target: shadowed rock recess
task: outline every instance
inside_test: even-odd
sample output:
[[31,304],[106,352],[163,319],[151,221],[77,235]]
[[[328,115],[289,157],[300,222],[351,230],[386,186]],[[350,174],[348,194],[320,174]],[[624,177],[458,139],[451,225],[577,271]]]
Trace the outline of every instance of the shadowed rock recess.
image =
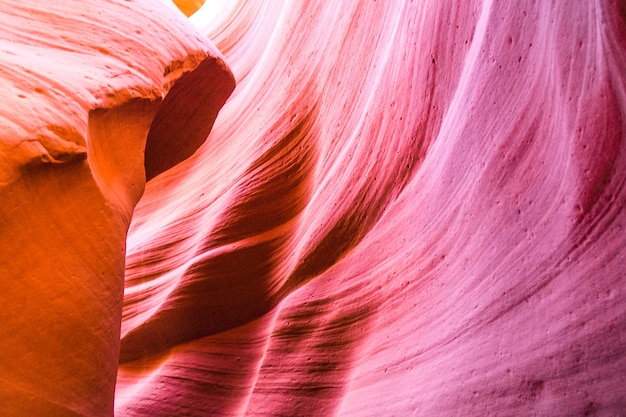
[[169,1],[65,0],[49,3],[0,1],[0,338],[0,416],[620,416],[626,413],[626,9],[619,0],[584,2],[461,0],[388,1],[184,0]]

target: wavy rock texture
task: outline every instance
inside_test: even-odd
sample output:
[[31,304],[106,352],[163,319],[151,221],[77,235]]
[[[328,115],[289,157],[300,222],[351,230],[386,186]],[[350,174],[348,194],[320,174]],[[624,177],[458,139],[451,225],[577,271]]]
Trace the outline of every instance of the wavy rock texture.
[[[206,136],[220,107],[234,88],[234,79],[216,49],[170,3],[66,0],[53,2],[0,2],[0,222],[0,416],[111,416],[119,354],[123,291],[125,238],[134,206],[142,195],[147,175],[154,176],[190,155]],[[193,109],[179,110],[181,102],[195,104]],[[170,150],[176,140],[184,144]]]
[[129,231],[119,376],[116,395],[116,411],[123,416],[217,415],[279,416],[620,415],[626,412],[625,202],[626,38],[624,2],[604,0],[594,2],[396,1],[295,2],[254,0],[243,2],[209,2],[190,18],[223,52],[239,84],[204,144],[191,158],[149,182]]
[[[458,415],[617,416],[626,413],[626,234],[626,129],[626,8],[621,0],[566,2],[532,1],[294,1],[284,0],[208,1],[187,21],[172,5],[153,1],[63,1],[53,4],[1,2],[0,76],[0,194],[0,286],[0,415],[110,415],[118,359],[115,411],[117,416],[445,416]],[[200,5],[196,0],[176,1],[188,15]],[[216,116],[234,84],[218,48],[238,82],[232,96]],[[126,246],[126,278],[122,307],[122,278]]]

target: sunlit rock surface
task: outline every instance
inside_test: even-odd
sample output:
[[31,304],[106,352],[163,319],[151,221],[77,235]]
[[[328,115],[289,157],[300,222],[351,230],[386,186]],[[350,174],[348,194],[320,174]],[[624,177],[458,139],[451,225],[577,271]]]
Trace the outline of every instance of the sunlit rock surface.
[[222,50],[239,83],[204,144],[193,157],[149,182],[129,232],[120,366],[116,402],[118,414],[131,416],[208,415],[284,416],[621,415],[626,412],[625,200],[626,40],[623,3],[615,1],[582,2],[390,1],[294,2],[292,1],[207,2],[190,20]]
[[[1,164],[2,297],[0,393],[14,402],[0,404],[15,415],[36,415],[40,405],[85,415],[108,414],[119,348],[115,409],[117,416],[618,416],[626,414],[626,192],[626,8],[620,0],[565,2],[533,1],[369,1],[209,0],[186,22],[182,14],[157,2],[76,2],[71,10],[112,31],[97,31],[97,38],[71,36],[80,52],[97,45],[121,55],[113,62],[132,73],[118,81],[116,69],[106,69],[103,50],[77,56],[81,66],[48,65],[62,55],[64,38],[35,26],[27,33],[14,4],[2,5],[3,20],[17,22],[2,42],[2,92],[12,99],[3,103],[2,149],[15,149],[14,137],[31,138]],[[65,79],[75,100],[53,98],[54,84],[39,87],[47,97],[38,101],[32,82],[18,83],[11,56],[15,36],[24,45],[37,45],[29,60],[46,53],[45,64],[31,60],[41,80]],[[221,59],[194,60],[194,70],[176,82],[158,108],[151,102],[163,96],[164,74],[181,74],[171,64],[201,51],[220,56],[207,39],[221,51],[238,85],[212,124],[233,83]],[[139,156],[145,139],[146,189],[133,214],[126,245],[126,280],[120,320],[123,239],[133,206],[144,188]],[[62,142],[38,135],[51,121],[79,132]],[[132,146],[91,139],[122,136],[138,138]],[[180,8],[190,15],[199,2],[180,0]],[[110,88],[127,99],[103,103]],[[124,111],[96,110],[121,105]]]
[[[122,311],[125,239],[134,206],[142,195],[147,175],[154,176],[190,155],[205,138],[217,113],[234,87],[234,81],[219,52],[169,2],[46,1],[0,1],[0,245],[0,416],[112,416],[120,342],[120,326]],[[172,148],[171,130],[175,130],[184,145]],[[193,109],[182,110],[181,102],[195,104]]]
[[185,15],[189,16],[195,13],[203,4],[206,0],[173,0],[174,3]]

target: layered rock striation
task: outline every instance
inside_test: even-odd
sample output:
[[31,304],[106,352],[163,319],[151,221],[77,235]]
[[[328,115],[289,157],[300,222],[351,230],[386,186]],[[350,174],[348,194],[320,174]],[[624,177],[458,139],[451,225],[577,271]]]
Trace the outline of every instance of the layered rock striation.
[[626,409],[624,284],[626,279],[624,226],[626,33],[623,7],[616,1],[572,4],[526,1],[509,4],[487,1],[453,2],[287,2],[261,1],[208,3],[190,18],[222,50],[239,84],[206,141],[192,158],[150,182],[136,212],[129,234],[117,411],[122,415],[355,415],[619,415]]
[[[9,416],[112,415],[114,390],[119,356],[126,236],[134,207],[142,195],[146,179],[159,174],[191,154],[206,135],[218,111],[234,87],[233,77],[216,48],[199,34],[171,4],[155,2],[107,2],[66,0],[44,4],[36,1],[0,2],[0,141],[0,389],[0,415]],[[179,110],[180,102],[193,102],[194,109]],[[173,140],[185,143],[171,150]]]
[[0,46],[3,102],[0,141],[1,312],[0,389],[2,415],[109,415],[128,416],[197,416],[620,415],[626,411],[626,266],[626,193],[626,8],[616,0],[564,4],[544,1],[373,1],[303,2],[263,0],[205,2],[178,1],[189,21],[170,4],[151,2],[64,2],[52,5],[0,3],[0,12],[7,23]]

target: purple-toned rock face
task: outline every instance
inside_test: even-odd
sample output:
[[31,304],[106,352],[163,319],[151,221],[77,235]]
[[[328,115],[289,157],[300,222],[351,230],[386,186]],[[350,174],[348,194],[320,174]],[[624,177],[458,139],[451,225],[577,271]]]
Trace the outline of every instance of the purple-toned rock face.
[[[0,80],[0,271],[0,415],[188,416],[626,416],[626,6],[619,0],[564,2],[536,1],[292,1],[286,0],[208,1],[188,20],[167,1],[146,0],[133,2],[64,0],[48,6],[0,1]],[[186,14],[193,13],[200,1],[175,1]],[[124,249],[126,276],[121,309]]]

